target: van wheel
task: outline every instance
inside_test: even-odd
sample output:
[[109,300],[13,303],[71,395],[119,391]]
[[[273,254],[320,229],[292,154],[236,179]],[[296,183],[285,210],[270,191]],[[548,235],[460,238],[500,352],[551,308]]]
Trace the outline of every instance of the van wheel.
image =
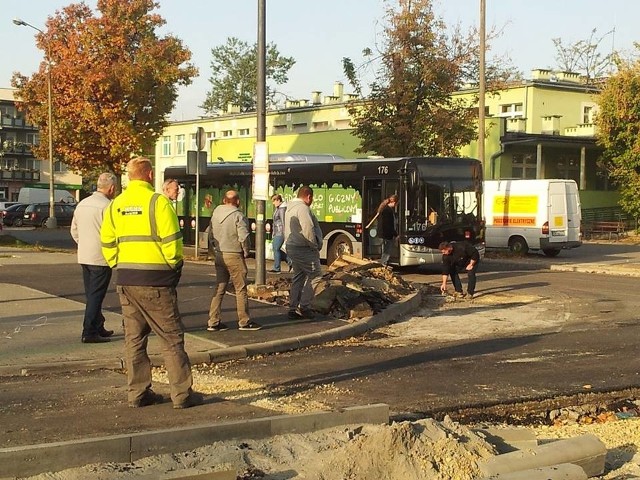
[[557,249],[549,248],[547,249],[543,249],[543,252],[546,256],[551,257],[555,257],[560,253],[560,249]]
[[509,241],[509,248],[511,252],[517,255],[524,255],[528,252],[529,248],[526,241],[523,237],[518,236],[512,237]]
[[44,219],[43,219],[41,223],[41,227],[44,228],[48,227],[47,226],[48,217]]
[[327,255],[327,266],[334,262],[340,255],[345,254],[349,255],[353,253],[353,249],[351,241],[348,236],[344,234],[340,234],[334,239],[329,248]]

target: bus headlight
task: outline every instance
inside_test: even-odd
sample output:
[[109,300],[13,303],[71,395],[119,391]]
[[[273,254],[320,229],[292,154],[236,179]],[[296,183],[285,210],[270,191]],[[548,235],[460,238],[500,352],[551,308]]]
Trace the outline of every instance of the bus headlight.
[[409,252],[416,253],[425,253],[428,251],[428,247],[427,247],[423,245],[408,245],[405,247]]

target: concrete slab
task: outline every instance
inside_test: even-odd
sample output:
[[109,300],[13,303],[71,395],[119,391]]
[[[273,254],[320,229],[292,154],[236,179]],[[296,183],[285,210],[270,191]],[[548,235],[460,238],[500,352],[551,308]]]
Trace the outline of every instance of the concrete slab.
[[587,480],[588,476],[580,466],[569,464],[562,464],[553,466],[536,468],[518,472],[493,475],[483,480]]
[[605,446],[595,435],[586,434],[574,438],[561,440],[538,446],[532,449],[517,451],[500,455],[487,460],[481,467],[482,474],[489,477],[493,475],[510,473],[567,463],[579,465],[589,477],[600,475],[604,472],[605,458],[607,451]]
[[43,472],[61,470],[93,463],[113,462],[122,463],[130,462],[130,450],[131,442],[129,434],[91,439],[61,442],[0,449],[0,463],[3,475],[20,476],[20,477],[36,475]]
[[510,427],[489,427],[485,428],[472,429],[481,435],[490,443],[496,447],[497,451],[502,454],[518,450],[523,450],[535,448],[538,444],[535,434],[532,430],[526,428]]

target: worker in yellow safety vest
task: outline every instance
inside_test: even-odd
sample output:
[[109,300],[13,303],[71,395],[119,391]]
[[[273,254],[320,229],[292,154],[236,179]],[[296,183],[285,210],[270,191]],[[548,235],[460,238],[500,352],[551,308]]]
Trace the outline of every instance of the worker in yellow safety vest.
[[178,308],[176,287],[180,279],[183,262],[183,250],[182,237],[176,214],[168,198],[153,191],[153,170],[149,159],[138,157],[128,161],[127,170],[130,181],[125,191],[113,200],[106,210],[101,229],[102,252],[107,262],[116,272],[116,285],[122,308],[125,332],[125,355],[127,374],[129,407],[141,407],[163,402],[165,398],[151,390],[151,363],[147,353],[148,336],[153,331],[164,345],[164,358],[170,382],[171,397],[174,408],[186,408],[203,403],[202,395],[192,391],[192,377],[190,363],[184,347],[184,328]]

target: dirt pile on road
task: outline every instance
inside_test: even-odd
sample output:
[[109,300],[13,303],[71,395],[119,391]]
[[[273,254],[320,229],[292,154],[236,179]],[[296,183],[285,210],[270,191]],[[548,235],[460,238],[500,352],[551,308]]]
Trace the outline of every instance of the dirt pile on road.
[[220,442],[188,452],[145,458],[131,464],[98,464],[30,477],[33,480],[76,480],[89,478],[96,480],[140,478],[141,473],[145,478],[168,478],[221,471],[236,471],[239,479],[248,480],[258,479],[279,480],[302,478],[313,480],[365,479],[388,478],[408,480],[471,480],[478,475],[477,462],[494,454],[493,447],[469,429],[446,419],[442,422],[426,419],[413,422],[401,422],[390,425],[359,425],[329,429],[307,434],[287,434],[263,440],[240,440]]
[[[316,312],[336,318],[351,320],[356,320],[374,315],[382,310],[388,305],[415,291],[414,287],[393,272],[390,267],[386,267],[377,262],[359,259],[351,256],[343,255],[333,262],[315,289],[315,297],[311,306]],[[291,278],[286,278],[269,279],[266,285],[249,285],[249,292],[250,297],[273,302],[281,305],[288,306],[291,287]]]

